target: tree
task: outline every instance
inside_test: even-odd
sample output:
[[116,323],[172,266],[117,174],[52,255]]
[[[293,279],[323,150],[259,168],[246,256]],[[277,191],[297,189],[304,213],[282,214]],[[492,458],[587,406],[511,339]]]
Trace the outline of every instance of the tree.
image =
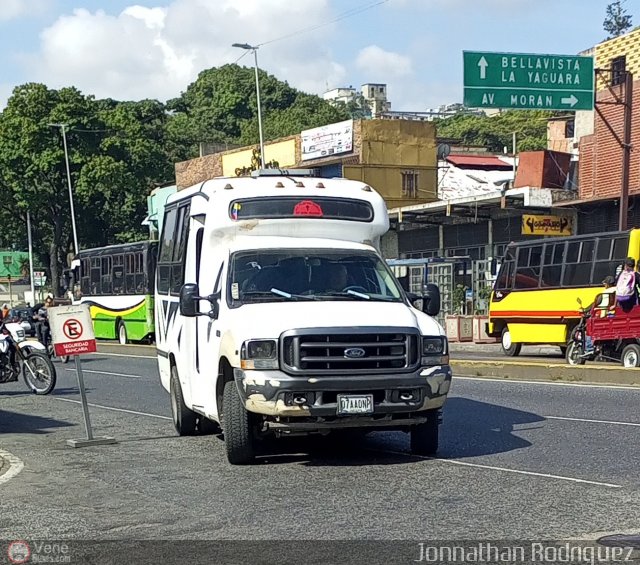
[[510,111],[491,117],[461,113],[449,118],[436,120],[437,136],[456,140],[465,145],[477,145],[485,147],[494,152],[502,152],[504,147],[511,148],[513,131],[517,133],[518,150],[539,150],[547,148],[547,120],[554,115],[551,111]]
[[[257,104],[254,69],[231,64],[203,71],[181,96],[167,102],[168,118],[166,129],[168,150],[172,156],[179,156],[178,161],[198,156],[198,142],[238,144],[243,145],[256,143],[258,139]],[[301,92],[262,70],[259,75],[264,135],[265,140],[291,135],[307,129],[346,119],[350,116],[343,108],[337,108],[317,96]]]
[[45,85],[32,83],[16,87],[0,117],[0,239],[25,246],[24,230],[16,230],[16,222],[26,224],[26,210],[31,212],[34,249],[41,260],[49,266],[52,284],[56,293],[62,268],[67,264],[69,255],[74,252],[65,160],[60,128],[50,126],[55,123],[67,124],[67,142],[79,243],[84,248],[144,238],[147,234],[140,224],[146,213],[146,197],[154,184],[162,183],[172,176],[172,164],[164,151],[164,106],[157,101],[119,102],[108,100],[97,101],[73,88],[50,90]]
[[632,25],[632,16],[628,14],[624,5],[627,0],[617,0],[607,5],[606,12],[606,16],[603,25],[604,30],[608,33],[608,39],[614,38],[622,35],[631,29]]

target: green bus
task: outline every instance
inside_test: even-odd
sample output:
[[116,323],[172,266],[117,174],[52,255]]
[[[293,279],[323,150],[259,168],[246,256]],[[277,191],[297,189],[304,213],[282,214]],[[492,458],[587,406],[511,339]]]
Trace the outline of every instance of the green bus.
[[154,285],[157,249],[157,241],[144,241],[84,250],[80,251],[73,262],[69,281],[74,304],[89,303],[96,339],[116,339],[123,345],[133,341],[145,341],[151,343],[155,336],[154,311]]

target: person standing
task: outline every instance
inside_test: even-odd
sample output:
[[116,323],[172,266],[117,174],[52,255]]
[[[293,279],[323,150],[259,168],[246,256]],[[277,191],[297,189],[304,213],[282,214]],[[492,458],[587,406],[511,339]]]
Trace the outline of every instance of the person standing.
[[615,289],[617,303],[626,313],[638,303],[638,288],[640,285],[640,274],[635,269],[636,263],[634,258],[628,257],[623,264],[623,268],[617,278]]

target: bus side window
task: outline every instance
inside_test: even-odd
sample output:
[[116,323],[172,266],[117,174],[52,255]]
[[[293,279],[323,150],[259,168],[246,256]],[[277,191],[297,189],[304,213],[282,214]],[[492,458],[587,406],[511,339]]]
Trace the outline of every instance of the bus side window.
[[111,257],[107,256],[101,258],[101,293],[104,295],[112,294],[112,261]]
[[113,294],[124,294],[124,259],[123,255],[115,255],[113,258],[113,274],[112,278],[113,282]]
[[181,288],[184,282],[184,277],[186,256],[185,252],[189,230],[190,215],[189,217],[190,205],[179,207],[178,220],[176,230],[176,238],[174,244],[172,263],[171,282],[170,289],[172,294],[179,294]]
[[177,208],[172,208],[165,211],[165,215],[162,232],[159,252],[157,269],[158,273],[158,292],[168,293],[171,285],[171,264],[173,253],[177,214]]
[[91,258],[90,288],[90,295],[101,295],[101,265],[100,258]]
[[513,271],[514,261],[508,260],[503,263],[501,267],[497,278],[495,288],[502,290],[507,290],[512,288],[512,277]]

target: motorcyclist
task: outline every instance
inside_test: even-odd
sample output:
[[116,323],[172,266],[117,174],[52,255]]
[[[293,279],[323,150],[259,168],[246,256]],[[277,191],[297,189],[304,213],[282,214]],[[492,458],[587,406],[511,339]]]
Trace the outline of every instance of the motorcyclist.
[[35,324],[36,337],[42,344],[47,345],[50,332],[48,314],[48,308],[53,307],[53,299],[51,296],[47,296],[44,303],[36,312],[34,316]]

